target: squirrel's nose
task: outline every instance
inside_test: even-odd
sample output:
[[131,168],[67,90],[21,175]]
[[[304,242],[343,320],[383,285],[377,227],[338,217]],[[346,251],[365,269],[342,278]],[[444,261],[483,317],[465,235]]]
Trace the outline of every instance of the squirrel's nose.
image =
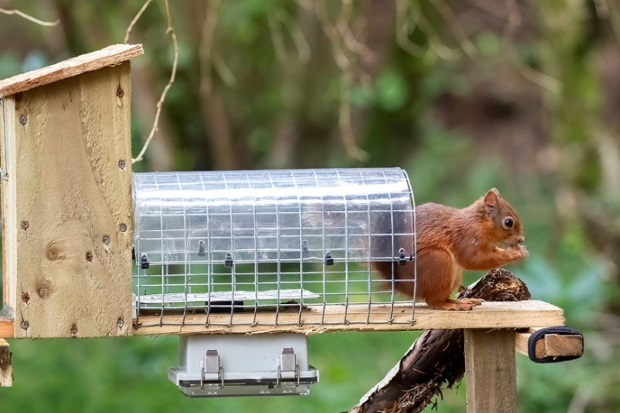
[[525,241],[525,237],[524,236],[520,236],[517,241],[519,242],[517,243],[523,243]]

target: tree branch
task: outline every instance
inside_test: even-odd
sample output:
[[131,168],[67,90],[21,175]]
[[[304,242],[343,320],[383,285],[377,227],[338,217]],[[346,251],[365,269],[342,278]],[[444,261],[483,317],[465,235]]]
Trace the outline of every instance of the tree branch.
[[[132,164],[143,160],[144,155],[158,128],[159,119],[165,98],[175,79],[177,68],[179,52],[179,47],[175,31],[172,22],[169,4],[169,0],[164,0],[166,14],[167,24],[166,34],[170,35],[174,51],[174,57],[173,64],[169,80],[167,84],[163,90],[159,100],[156,105],[157,109],[151,131],[140,152],[136,158],[132,159]],[[151,0],[147,0],[148,4]],[[139,12],[138,17],[142,13]]]
[[19,10],[15,9],[10,10],[8,9],[4,9],[0,8],[0,13],[8,15],[16,15],[21,17],[32,22],[42,26],[55,26],[59,24],[61,20],[57,19],[56,21],[50,22],[43,21],[29,15]]

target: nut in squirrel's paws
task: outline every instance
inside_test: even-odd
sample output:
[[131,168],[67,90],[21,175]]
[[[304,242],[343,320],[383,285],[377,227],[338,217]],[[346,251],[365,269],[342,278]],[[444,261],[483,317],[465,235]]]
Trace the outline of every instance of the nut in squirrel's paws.
[[512,255],[519,259],[524,259],[528,257],[529,253],[524,245],[519,243],[511,245],[505,244],[500,244],[495,246],[495,251],[502,253],[508,253]]

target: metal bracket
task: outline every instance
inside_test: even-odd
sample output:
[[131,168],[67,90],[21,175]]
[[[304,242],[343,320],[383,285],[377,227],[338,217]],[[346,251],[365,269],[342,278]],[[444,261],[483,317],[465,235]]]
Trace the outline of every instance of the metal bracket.
[[203,356],[201,371],[201,387],[203,387],[205,381],[213,382],[215,381],[219,381],[221,387],[224,387],[223,370],[221,365],[221,361],[217,350],[207,350],[204,357]]
[[147,254],[143,252],[141,255],[140,260],[140,268],[143,269],[149,269],[150,267]]
[[299,385],[300,379],[299,370],[299,366],[297,362],[297,358],[293,348],[292,347],[283,348],[280,358],[280,363],[277,368],[277,376],[276,385],[280,385],[280,380],[289,380],[294,379]]
[[227,253],[225,257],[225,262],[224,262],[226,267],[232,267],[233,265],[233,258],[231,253]]
[[399,257],[398,262],[399,260],[399,265],[403,265],[406,263],[406,259],[405,250],[404,248],[400,248],[399,251]]
[[330,266],[334,264],[334,260],[330,251],[327,251],[325,254],[325,265],[326,265]]

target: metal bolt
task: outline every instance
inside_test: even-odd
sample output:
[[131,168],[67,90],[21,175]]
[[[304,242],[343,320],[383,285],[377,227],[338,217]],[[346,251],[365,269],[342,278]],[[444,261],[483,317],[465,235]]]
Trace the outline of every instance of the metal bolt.
[[120,159],[118,162],[118,167],[122,170],[124,170],[126,166],[126,163],[124,159]]
[[21,227],[23,230],[27,230],[29,227],[29,222],[24,220],[24,221],[21,222]]
[[30,299],[30,294],[27,292],[23,292],[22,295],[22,301],[26,303],[28,303]]
[[94,261],[93,260],[93,253],[91,251],[87,251],[86,254],[86,260],[90,262]]
[[120,231],[124,233],[125,232],[127,231],[127,225],[125,223],[121,223],[119,226]]
[[25,320],[23,322],[22,320],[21,327],[22,329],[27,330],[29,327],[29,322]]
[[105,245],[109,245],[110,243],[110,239],[109,235],[105,235],[102,237],[102,241]]
[[27,124],[28,120],[26,115],[21,115],[19,119],[20,124],[25,125]]
[[122,98],[124,95],[124,91],[121,87],[120,85],[119,85],[116,92],[116,96],[119,98]]
[[78,332],[78,328],[76,323],[73,323],[70,330],[71,335],[74,337],[76,336]]
[[123,319],[119,317],[116,324],[118,328],[122,328],[124,325],[124,321]]

